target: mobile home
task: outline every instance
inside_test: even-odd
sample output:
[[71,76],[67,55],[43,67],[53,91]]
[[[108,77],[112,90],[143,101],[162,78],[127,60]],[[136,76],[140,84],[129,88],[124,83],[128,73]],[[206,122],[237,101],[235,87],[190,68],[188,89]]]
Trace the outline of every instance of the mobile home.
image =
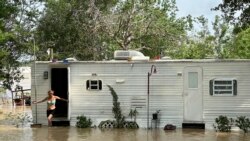
[[[203,60],[147,60],[135,61],[131,60],[99,61],[59,61],[55,62],[47,61],[37,61],[32,68],[32,100],[40,100],[47,96],[47,91],[51,89],[55,90],[55,95],[68,99],[69,103],[57,101],[55,117],[69,122],[71,126],[75,126],[77,116],[82,115],[90,118],[96,126],[102,121],[114,118],[112,111],[113,104],[111,95],[107,85],[112,86],[117,93],[122,110],[123,115],[126,116],[126,120],[130,120],[129,113],[130,109],[137,108],[138,114],[136,120],[140,128],[145,128],[151,125],[152,114],[160,110],[158,117],[159,127],[163,128],[167,124],[173,124],[180,128],[190,124],[201,124],[207,129],[211,128],[214,123],[214,119],[220,115],[224,115],[234,118],[238,116],[245,116],[250,117],[250,60],[227,60],[205,59]],[[33,119],[38,123],[47,124],[46,113],[46,103],[42,103],[32,107]]]

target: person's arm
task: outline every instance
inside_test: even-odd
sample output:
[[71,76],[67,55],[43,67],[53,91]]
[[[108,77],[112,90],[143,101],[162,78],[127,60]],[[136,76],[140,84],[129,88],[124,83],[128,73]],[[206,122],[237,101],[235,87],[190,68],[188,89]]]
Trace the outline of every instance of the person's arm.
[[42,100],[38,101],[34,101],[31,103],[36,104],[41,103],[46,101],[47,99],[47,97]]
[[68,102],[68,100],[63,98],[61,98],[57,96],[55,96],[56,99],[61,100],[67,102]]

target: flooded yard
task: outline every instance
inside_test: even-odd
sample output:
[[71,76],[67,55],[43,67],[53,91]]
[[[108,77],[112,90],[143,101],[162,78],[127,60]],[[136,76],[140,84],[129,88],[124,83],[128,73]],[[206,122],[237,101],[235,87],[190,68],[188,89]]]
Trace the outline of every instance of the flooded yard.
[[23,106],[17,107],[5,106],[1,105],[1,114],[0,118],[1,122],[0,129],[0,141],[53,141],[114,141],[168,141],[166,140],[173,141],[250,141],[250,133],[245,134],[241,131],[233,131],[230,133],[218,133],[212,130],[192,129],[177,129],[173,131],[165,131],[162,129],[155,129],[151,130],[141,129],[102,129],[96,128],[86,129],[82,129],[74,127],[49,127],[45,126],[34,128],[26,127],[22,128],[18,128],[14,126],[3,123],[3,114],[7,112],[29,112],[30,108],[28,107],[21,107]]
[[175,131],[165,131],[161,129],[151,130],[147,131],[146,129],[131,130],[121,129],[108,129],[102,130],[98,128],[94,129],[81,129],[73,127],[49,127],[44,126],[40,128],[17,128],[9,126],[8,127],[4,126],[0,126],[0,140],[5,141],[46,141],[44,140],[53,141],[84,141],[82,140],[91,141],[164,141],[168,140],[173,141],[250,141],[250,134],[243,135],[245,134],[239,132],[223,133],[215,133],[214,131],[186,129],[178,129]]

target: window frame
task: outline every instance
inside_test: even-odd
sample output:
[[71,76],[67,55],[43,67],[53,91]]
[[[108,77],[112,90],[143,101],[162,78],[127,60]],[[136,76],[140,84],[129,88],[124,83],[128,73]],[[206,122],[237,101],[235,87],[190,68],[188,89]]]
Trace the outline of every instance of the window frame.
[[[210,95],[215,96],[233,96],[237,95],[237,80],[235,79],[214,79],[210,80]],[[222,92],[227,92],[229,91],[232,93],[219,93]],[[222,88],[225,87],[225,89]],[[220,83],[215,83],[218,82]],[[231,83],[228,83],[229,82]]]
[[[86,82],[86,90],[93,91],[98,91],[102,90],[102,80],[98,79],[88,79]],[[97,88],[92,88],[95,87]]]
[[[188,89],[198,89],[199,87],[199,81],[198,78],[199,80],[199,76],[198,72],[188,72]],[[195,74],[196,78],[195,79],[195,83],[192,82],[194,81],[190,81],[191,79],[191,77],[195,76],[190,74]],[[193,87],[194,85],[196,87]],[[192,80],[194,80],[193,78]],[[191,85],[192,87],[190,87]]]

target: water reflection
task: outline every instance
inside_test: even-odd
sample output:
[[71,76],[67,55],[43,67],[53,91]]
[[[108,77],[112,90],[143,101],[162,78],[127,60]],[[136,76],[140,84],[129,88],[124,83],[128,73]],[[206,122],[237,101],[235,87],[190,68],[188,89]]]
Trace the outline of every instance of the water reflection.
[[[72,127],[51,127],[43,126],[40,128],[29,128],[31,127],[23,128],[17,128],[12,125],[5,125],[2,120],[0,127],[0,141],[61,141],[168,141],[166,140],[173,141],[250,141],[250,134],[245,134],[239,131],[234,131],[230,133],[218,133],[212,130],[188,129],[177,129],[173,131],[165,131],[162,129],[154,129],[150,130],[142,129],[101,129],[97,128],[87,129],[83,129]],[[28,111],[28,109],[24,109],[20,108],[19,111]],[[11,110],[5,110],[8,112],[13,110],[16,112],[19,110],[13,109]],[[0,122],[3,115],[0,111]]]
[[16,128],[12,126],[4,126],[0,125],[0,140],[9,141],[40,141],[48,140],[49,141],[85,141],[83,140],[90,141],[101,141],[105,140],[110,141],[162,141],[170,140],[177,141],[250,141],[250,134],[245,134],[241,132],[221,133],[217,133],[213,131],[198,130],[184,129],[186,130],[179,129],[172,131],[165,131],[161,129],[156,129],[147,131],[146,129],[131,130],[123,129],[108,129],[102,130],[98,128],[94,129],[80,129],[73,127],[51,127],[43,126],[40,128]]

